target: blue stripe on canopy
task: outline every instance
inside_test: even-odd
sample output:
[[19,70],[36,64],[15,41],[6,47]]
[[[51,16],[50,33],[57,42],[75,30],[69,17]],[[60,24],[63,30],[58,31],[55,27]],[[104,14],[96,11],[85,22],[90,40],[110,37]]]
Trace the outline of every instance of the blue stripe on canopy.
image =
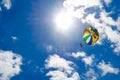
[[88,43],[90,46],[92,43],[92,36],[90,36],[90,41]]

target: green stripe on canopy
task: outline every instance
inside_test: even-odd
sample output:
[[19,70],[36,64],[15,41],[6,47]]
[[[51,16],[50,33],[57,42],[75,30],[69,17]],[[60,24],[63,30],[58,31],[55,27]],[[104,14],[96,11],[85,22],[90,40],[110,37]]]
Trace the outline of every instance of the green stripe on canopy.
[[89,35],[88,35],[84,37],[84,41],[86,42],[86,40],[91,36]]

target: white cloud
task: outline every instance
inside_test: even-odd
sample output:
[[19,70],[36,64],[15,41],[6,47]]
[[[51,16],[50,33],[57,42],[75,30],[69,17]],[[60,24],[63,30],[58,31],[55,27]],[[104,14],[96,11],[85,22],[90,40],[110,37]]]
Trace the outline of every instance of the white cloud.
[[53,46],[51,45],[47,45],[46,48],[48,52],[52,51],[53,50]]
[[[65,0],[63,4],[63,5],[71,15],[79,19],[80,19],[81,22],[87,24],[91,25],[97,28],[99,32],[100,38],[98,42],[96,43],[101,44],[103,43],[101,42],[105,39],[107,39],[111,41],[111,43],[114,43],[111,45],[114,45],[114,51],[119,54],[120,54],[119,51],[120,53],[120,41],[118,39],[120,35],[120,25],[119,21],[120,21],[119,15],[117,21],[115,20],[109,15],[110,13],[105,11],[105,9],[103,7],[103,2],[102,4],[101,0],[81,0],[83,1],[79,0]],[[112,0],[105,0],[106,5],[107,4],[111,3]],[[115,26],[116,26],[117,30],[113,30],[112,27]],[[97,18],[95,17],[98,16]],[[108,34],[113,34],[111,35]],[[93,12],[90,12],[91,11]]]
[[17,37],[15,36],[11,36],[11,37],[13,40],[17,40]]
[[94,59],[94,55],[88,56],[87,56],[85,52],[75,52],[77,53],[73,52],[72,55],[72,57],[77,58],[81,57],[82,61],[87,65],[91,66],[94,60],[92,59]]
[[61,57],[57,55],[52,55],[54,56],[50,56],[45,62],[48,64],[46,64],[46,68],[55,68],[61,70],[65,70],[69,73],[72,73],[70,72],[74,69],[69,65],[72,65],[74,63],[70,61],[66,61],[63,57],[62,59]]
[[72,76],[68,77],[70,75],[68,74],[67,74],[64,72],[57,70],[54,71],[49,71],[47,74],[47,76],[53,76],[49,79],[52,80],[80,80],[79,75],[77,72],[72,73],[74,74],[69,74]]
[[10,78],[20,73],[21,70],[20,67],[22,63],[22,57],[21,56],[10,51],[2,51],[1,49],[0,54],[0,80],[10,80]]
[[108,73],[118,74],[120,71],[118,68],[111,67],[113,66],[109,63],[110,64],[106,64],[103,60],[102,63],[101,61],[97,67],[101,70],[102,70],[102,76],[104,76]]
[[117,28],[120,32],[120,15],[117,20],[116,26],[117,24]]
[[114,42],[114,49],[115,47],[114,52],[116,52],[119,56],[120,48],[120,34],[117,30],[113,30],[109,27],[106,27],[105,32],[106,30],[106,35],[108,36],[108,40],[110,40],[113,44]]
[[111,0],[104,0],[104,2],[105,2],[107,6],[113,1]]
[[94,55],[90,55],[92,56],[87,56],[82,59],[82,60],[85,64],[90,66],[90,64],[91,66],[94,60],[92,59],[94,59]]
[[57,79],[61,80],[65,80],[67,78],[65,73],[61,71],[57,70],[53,71],[51,71],[47,73],[47,76],[54,76],[49,80],[59,80]]
[[65,60],[65,59],[55,54],[50,56],[49,57],[49,58],[44,61],[46,62],[45,67],[47,69],[54,69],[56,70],[51,70],[45,75],[47,76],[51,76],[50,80],[80,80],[80,76],[79,75],[74,69],[72,66],[75,65],[72,61]]
[[110,27],[106,27],[105,32],[106,30],[106,35],[108,36],[108,40],[110,40],[112,42],[117,44],[117,42],[120,42],[120,33],[118,31],[114,30],[113,31]]
[[105,10],[102,10],[100,13],[100,20],[107,25],[112,26],[116,25],[116,21],[114,20],[113,19],[113,18],[109,16],[109,12],[108,14]]
[[84,52],[80,52],[74,53],[73,51],[72,55],[74,58],[85,57],[86,55],[86,53]]
[[85,79],[83,80],[97,80],[98,76],[98,75],[94,70],[90,68],[85,74]]
[[119,51],[120,53],[120,43],[118,43],[115,45],[117,47],[114,49],[114,53],[115,52],[118,54],[116,55],[120,55]]
[[70,8],[68,7],[73,7],[75,10],[76,7],[80,7],[84,6],[85,8],[94,7],[98,7],[96,6],[102,7],[101,2],[100,4],[100,0],[83,0],[85,1],[81,0],[83,1],[79,0],[65,0],[63,4],[64,6]]
[[2,0],[1,4],[7,9],[10,9],[12,5],[12,4],[11,0]]

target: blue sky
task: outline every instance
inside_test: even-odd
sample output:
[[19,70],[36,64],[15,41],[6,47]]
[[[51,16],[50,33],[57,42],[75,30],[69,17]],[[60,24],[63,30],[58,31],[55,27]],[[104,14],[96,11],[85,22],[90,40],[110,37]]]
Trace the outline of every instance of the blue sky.
[[[120,57],[120,13],[120,9],[119,0],[114,1],[112,0],[55,0],[0,0],[0,80],[119,80],[120,78],[120,63],[119,65]],[[84,42],[82,38],[83,32],[86,27],[92,25],[98,30],[100,37],[96,44],[92,45],[88,45]],[[80,46],[80,42],[84,46],[82,47]]]

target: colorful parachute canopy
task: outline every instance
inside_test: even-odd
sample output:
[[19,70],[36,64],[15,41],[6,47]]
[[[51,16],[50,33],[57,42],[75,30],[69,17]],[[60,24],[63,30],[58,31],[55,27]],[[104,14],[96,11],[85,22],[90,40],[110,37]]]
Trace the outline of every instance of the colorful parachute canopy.
[[90,26],[86,27],[86,29],[84,31],[83,36],[83,40],[84,40],[86,44],[90,45],[94,44],[98,41],[99,37],[99,33],[98,33],[97,29],[93,28],[95,27]]

